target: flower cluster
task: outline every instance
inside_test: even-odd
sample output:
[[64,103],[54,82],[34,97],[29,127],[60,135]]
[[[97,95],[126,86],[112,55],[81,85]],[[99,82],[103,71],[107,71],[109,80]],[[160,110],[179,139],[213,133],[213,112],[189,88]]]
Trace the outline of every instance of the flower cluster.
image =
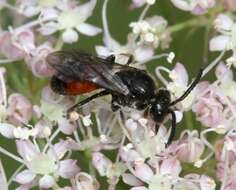
[[[173,0],[169,1],[141,0],[133,0],[126,4],[122,4],[130,14],[141,12],[139,17],[128,21],[126,41],[122,43],[113,38],[109,28],[111,20],[107,10],[114,1],[80,0],[24,0],[10,1],[0,0],[0,12],[2,16],[0,22],[0,143],[0,169],[0,187],[4,190],[14,189],[19,190],[41,189],[66,190],[97,190],[101,189],[160,190],[236,190],[236,96],[236,82],[234,78],[234,70],[236,66],[236,22],[234,13],[236,6],[236,0]],[[188,90],[192,82],[188,69],[187,61],[181,58],[181,54],[189,54],[185,51],[178,51],[185,48],[185,39],[189,38],[199,28],[205,28],[203,50],[202,79],[181,102],[169,105],[172,115],[167,115],[162,123],[156,123],[148,108],[140,111],[129,107],[122,108],[122,114],[112,111],[109,98],[99,98],[86,104],[76,112],[68,114],[67,110],[77,102],[87,98],[87,94],[76,96],[64,96],[57,94],[51,89],[47,78],[54,75],[55,71],[48,63],[46,58],[51,53],[80,43],[80,38],[89,39],[98,35],[99,41],[94,45],[97,56],[104,58],[114,54],[116,63],[126,65],[132,54],[133,60],[130,66],[155,74],[161,86],[170,92],[171,100],[176,100]],[[185,11],[187,20],[170,19],[164,11],[159,11],[159,7],[169,7],[177,12]],[[101,24],[91,25],[89,18],[94,16],[101,4]],[[167,146],[175,119],[177,124],[177,132],[173,141]],[[158,60],[162,63],[154,66],[148,63]],[[211,80],[207,80],[211,71],[215,72]],[[16,162],[8,172],[9,163]],[[217,56],[211,52],[221,52]],[[179,35],[183,40],[180,44]],[[15,171],[11,173],[13,167]]]

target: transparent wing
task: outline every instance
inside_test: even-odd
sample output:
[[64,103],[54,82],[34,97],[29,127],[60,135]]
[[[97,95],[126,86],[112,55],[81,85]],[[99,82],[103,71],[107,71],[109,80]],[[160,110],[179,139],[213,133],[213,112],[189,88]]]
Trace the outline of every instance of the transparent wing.
[[49,54],[47,57],[47,61],[56,71],[56,75],[57,77],[66,81],[74,80],[79,81],[88,81],[93,83],[102,88],[119,93],[124,95],[128,95],[130,93],[128,87],[124,84],[120,78],[116,73],[123,70],[134,69],[134,68],[110,62],[106,60],[89,54],[76,51],[59,51]]

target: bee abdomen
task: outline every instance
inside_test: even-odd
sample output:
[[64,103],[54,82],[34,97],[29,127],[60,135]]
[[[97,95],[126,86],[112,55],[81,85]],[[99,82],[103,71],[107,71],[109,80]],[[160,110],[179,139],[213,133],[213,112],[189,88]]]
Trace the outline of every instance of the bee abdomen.
[[64,82],[64,81],[60,79],[55,76],[53,76],[51,80],[51,87],[54,92],[63,95],[77,95],[90,92],[94,90],[98,89],[98,87],[96,84],[86,81],[76,81]]
[[51,79],[50,86],[51,84],[51,89],[56,93],[63,95],[67,95],[68,94],[67,91],[67,85],[66,83],[55,76],[54,75]]

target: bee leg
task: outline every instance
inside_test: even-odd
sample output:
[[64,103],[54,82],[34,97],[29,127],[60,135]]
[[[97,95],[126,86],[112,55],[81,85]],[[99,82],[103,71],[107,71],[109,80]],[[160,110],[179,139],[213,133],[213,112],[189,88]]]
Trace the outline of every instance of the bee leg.
[[160,125],[156,123],[155,127],[155,131],[154,131],[156,135],[158,133],[160,126]]
[[126,64],[129,65],[134,61],[134,56],[132,54],[126,53],[121,53],[121,55],[125,55],[125,56],[129,57],[129,58]]
[[125,117],[124,113],[120,110],[120,117],[122,122],[125,123]]
[[115,112],[120,109],[120,107],[117,102],[115,97],[113,96],[112,95],[111,108],[113,112]]
[[170,135],[167,142],[166,147],[168,147],[170,145],[174,138],[176,129],[176,116],[173,110],[169,110],[168,113],[171,114],[172,120],[171,130]]
[[110,62],[115,62],[115,56],[116,55],[112,54],[108,56],[108,58],[107,56],[105,60],[109,61]]
[[77,103],[71,107],[67,110],[67,113],[69,113],[75,110],[76,109],[78,110],[80,107],[86,104],[94,99],[98,98],[99,97],[105,96],[110,94],[111,93],[105,90],[104,90],[91,96],[85,99],[80,102]]
[[136,102],[135,107],[137,110],[143,110],[147,107],[147,103],[146,102],[142,102],[138,101],[140,102]]
[[[119,55],[124,55],[128,57],[129,57],[127,63],[125,64],[130,65],[134,60],[134,58],[132,54],[122,53]],[[115,58],[116,58],[114,54],[109,55],[106,59],[106,60],[110,62],[115,62]]]

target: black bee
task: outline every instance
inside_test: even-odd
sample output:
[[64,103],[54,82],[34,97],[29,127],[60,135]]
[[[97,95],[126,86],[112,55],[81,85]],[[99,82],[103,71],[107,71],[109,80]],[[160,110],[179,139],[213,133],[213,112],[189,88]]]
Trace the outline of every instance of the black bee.
[[156,123],[157,129],[160,123],[162,123],[165,117],[170,114],[172,118],[172,126],[170,135],[167,144],[168,146],[170,144],[174,137],[176,125],[176,117],[173,108],[174,105],[186,98],[191,91],[201,79],[202,73],[202,68],[195,79],[183,95],[173,101],[171,100],[171,96],[169,91],[165,89],[157,89],[153,80],[147,73],[146,71],[129,66],[132,61],[132,57],[131,55],[126,65],[123,65],[115,63],[115,56],[111,55],[105,59],[85,53],[74,51],[58,51],[48,55],[46,59],[49,64],[55,69],[55,73],[51,80],[51,87],[54,92],[64,95],[77,95],[93,91],[99,89],[103,89],[103,90],[76,104],[68,110],[70,112],[80,107],[94,99],[103,96],[112,95],[111,108],[113,111],[117,111],[122,106],[126,106],[141,110],[147,109]]

